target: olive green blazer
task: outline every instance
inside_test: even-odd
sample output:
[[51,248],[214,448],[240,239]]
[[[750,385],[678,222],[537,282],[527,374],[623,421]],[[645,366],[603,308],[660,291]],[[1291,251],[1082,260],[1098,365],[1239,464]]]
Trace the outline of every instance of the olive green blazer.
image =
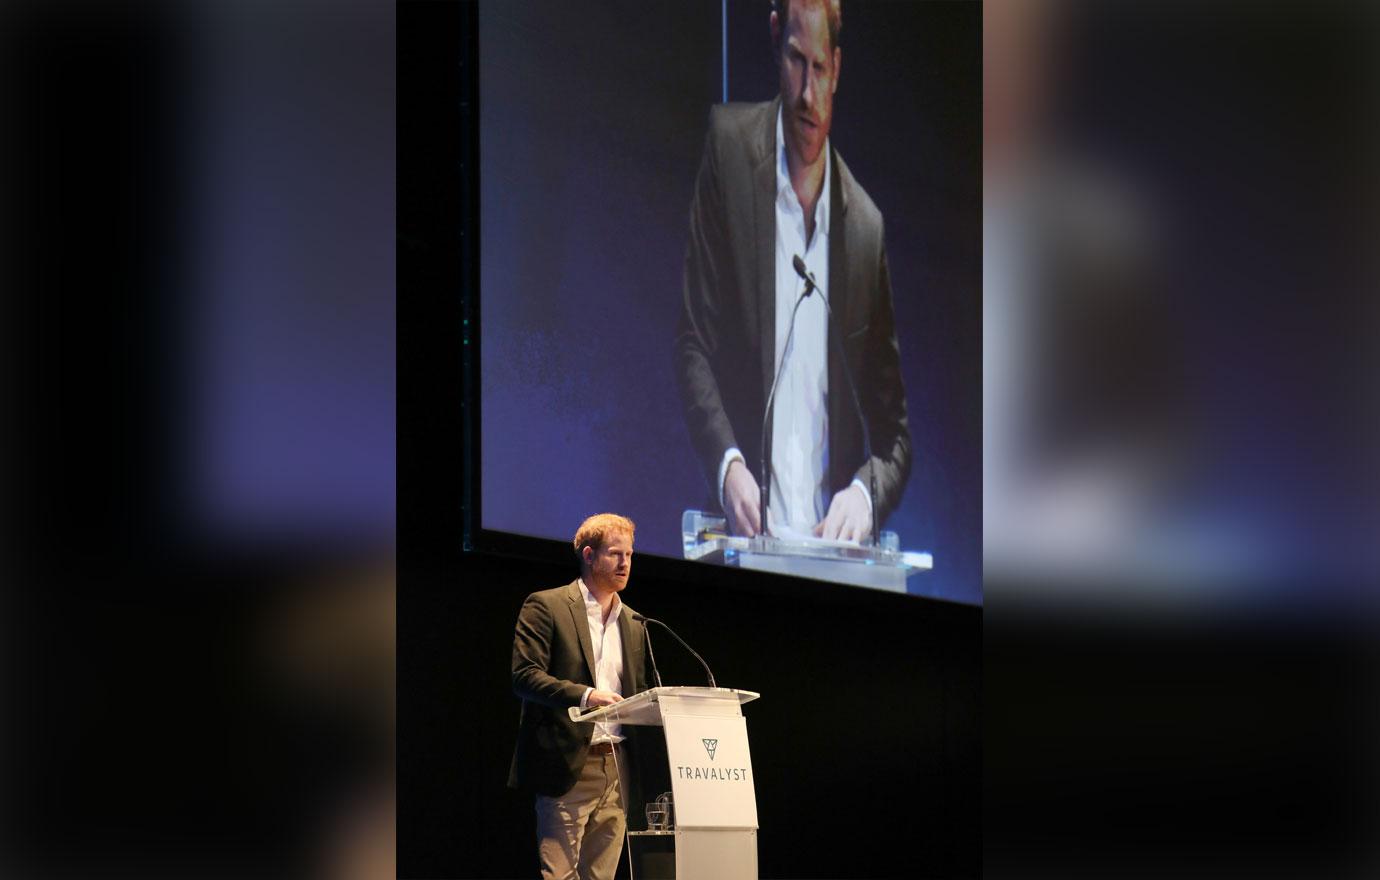
[[[587,687],[594,687],[594,654],[583,597],[577,580],[564,586],[533,593],[525,599],[516,624],[512,657],[512,688],[522,702],[518,736],[509,776],[508,786],[556,798],[572,789],[582,768],[594,729],[594,723],[572,723],[566,709],[578,705]],[[644,625],[632,619],[634,611],[624,602],[617,620],[623,648],[622,696],[627,697],[647,689]],[[627,736],[625,753],[632,754],[635,736]],[[636,732],[625,726],[625,734]]]

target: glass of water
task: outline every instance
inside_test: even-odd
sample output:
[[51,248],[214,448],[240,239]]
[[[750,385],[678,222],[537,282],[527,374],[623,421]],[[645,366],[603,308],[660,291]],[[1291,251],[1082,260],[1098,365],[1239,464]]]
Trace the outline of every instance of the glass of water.
[[667,806],[663,803],[653,802],[646,805],[647,828],[651,831],[663,831],[667,830],[668,820],[668,811]]

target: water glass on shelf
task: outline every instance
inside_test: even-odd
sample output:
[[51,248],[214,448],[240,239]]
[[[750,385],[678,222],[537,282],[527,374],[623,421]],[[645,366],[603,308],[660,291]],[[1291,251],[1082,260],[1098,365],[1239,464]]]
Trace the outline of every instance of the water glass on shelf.
[[668,820],[668,807],[663,803],[653,802],[646,805],[647,828],[651,831],[663,831],[667,830]]

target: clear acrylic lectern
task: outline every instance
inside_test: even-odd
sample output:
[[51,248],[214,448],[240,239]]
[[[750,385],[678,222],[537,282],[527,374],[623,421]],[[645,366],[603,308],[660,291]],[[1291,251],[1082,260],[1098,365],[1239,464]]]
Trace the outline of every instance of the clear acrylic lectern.
[[644,691],[618,703],[581,713],[577,706],[568,710],[572,720],[583,722],[607,721],[664,728],[675,809],[674,849],[677,880],[757,880],[757,818],[754,781],[742,704],[758,698],[758,693],[728,688],[692,687],[660,687]]

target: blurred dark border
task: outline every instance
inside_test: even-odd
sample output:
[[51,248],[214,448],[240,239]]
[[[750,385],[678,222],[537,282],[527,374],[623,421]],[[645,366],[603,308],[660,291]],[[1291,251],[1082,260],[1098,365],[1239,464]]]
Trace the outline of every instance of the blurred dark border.
[[[1380,18],[1373,3],[1125,3],[992,1],[983,5],[988,48],[986,87],[1036,99],[995,120],[986,148],[1008,147],[989,179],[1044,198],[1045,222],[1017,227],[1050,264],[1103,268],[1115,283],[1125,254],[1104,246],[1097,223],[1059,239],[1058,224],[1078,220],[1079,181],[1125,196],[1155,234],[1139,237],[1154,264],[1128,280],[1153,282],[1128,332],[1098,309],[1127,290],[1104,283],[1091,310],[1068,279],[1019,277],[1013,286],[1040,304],[1023,316],[1024,342],[1049,346],[1026,362],[1067,407],[1045,421],[1031,472],[1054,485],[1074,467],[1111,460],[1159,494],[1159,504],[1120,530],[1090,516],[1041,557],[989,554],[984,578],[990,616],[984,644],[984,873],[994,877],[1374,877],[1380,870],[1380,718],[1380,610],[1375,549],[1380,532],[1377,381],[1380,200],[1376,63]],[[1134,455],[1156,429],[1175,439],[1187,472],[1147,468]],[[1113,382],[1118,355],[1134,350],[1142,376]],[[1133,417],[1133,430],[1100,434],[1117,412]],[[1011,517],[1009,540],[1046,524]],[[1079,394],[1089,376],[1106,383],[1107,398]],[[1042,508],[1053,519],[1080,505],[1074,497]],[[1168,391],[1165,401],[1140,395],[1149,388]]]
[[[206,117],[204,67],[215,3],[16,2],[0,10],[5,273],[0,307],[4,520],[0,599],[3,603],[0,870],[8,876],[291,876],[339,869],[342,828],[361,829],[391,809],[393,647],[391,522],[371,533],[342,535],[331,527],[241,534],[209,530],[198,504],[198,452],[190,444],[197,347],[208,343],[188,330],[206,254],[197,247],[211,182],[199,176]],[[322,41],[359,33],[391,50],[391,11],[381,4],[340,11],[305,3],[273,11],[315,25],[290,36],[326,79],[338,71]],[[351,334],[320,311],[306,315],[298,368],[310,372],[320,342]],[[332,284],[306,257],[270,270],[291,273],[312,293]],[[265,10],[245,10],[243,19],[273,31]],[[300,137],[316,135],[319,118],[297,119]],[[391,460],[361,480],[391,481]],[[284,202],[309,198],[288,184],[277,193]],[[388,423],[392,414],[360,410],[360,420]],[[341,291],[337,293],[391,299],[391,290]],[[366,78],[392,76],[356,57]],[[305,172],[329,175],[323,154]],[[382,115],[392,108],[361,103],[361,113]],[[375,849],[392,862],[391,838]],[[301,70],[267,70],[264,76],[292,76]],[[304,215],[320,206],[299,200]]]

